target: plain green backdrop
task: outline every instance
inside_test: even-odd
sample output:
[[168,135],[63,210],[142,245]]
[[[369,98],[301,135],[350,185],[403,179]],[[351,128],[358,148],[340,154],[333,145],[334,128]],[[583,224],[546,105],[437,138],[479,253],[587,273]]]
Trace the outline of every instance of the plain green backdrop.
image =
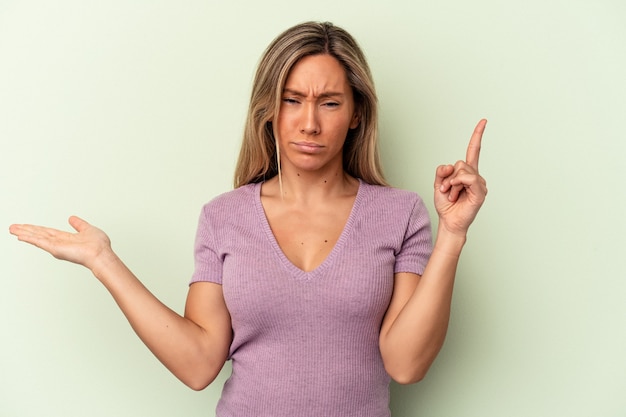
[[[193,239],[201,204],[230,189],[255,65],[266,45],[283,29],[306,20],[330,20],[352,32],[369,57],[381,104],[381,150],[387,176],[394,185],[419,192],[432,208],[432,182],[436,165],[461,159],[474,124],[483,116],[489,119],[481,157],[481,173],[488,179],[489,197],[471,231],[459,270],[448,340],[426,379],[415,386],[392,386],[392,409],[395,417],[622,417],[626,415],[626,250],[625,136],[626,102],[626,5],[622,0],[416,1],[219,2],[203,1],[0,1],[0,223],[29,222],[67,229],[67,216],[77,214],[107,231],[118,253],[149,288],[168,305],[181,313],[193,264]],[[87,270],[54,259],[6,234],[0,235],[0,417],[212,416],[228,366],[212,386],[200,393],[188,389],[165,370],[136,337],[108,294]]]

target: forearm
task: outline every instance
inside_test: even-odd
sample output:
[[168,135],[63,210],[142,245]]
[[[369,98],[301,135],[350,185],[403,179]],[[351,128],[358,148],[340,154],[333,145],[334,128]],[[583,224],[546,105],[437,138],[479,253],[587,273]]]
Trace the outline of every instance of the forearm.
[[[224,301],[221,286],[202,287],[203,292],[189,290],[185,318],[179,315],[164,305],[143,286],[112,250],[108,236],[101,230],[74,215],[68,221],[77,233],[70,233],[46,227],[24,224],[12,224],[9,231],[21,240],[45,250],[56,258],[85,266],[101,281],[111,294],[140,338],[165,366],[190,387],[200,389],[209,384],[219,372],[226,359],[232,336],[230,317]],[[193,301],[188,303],[193,291]]]
[[388,371],[398,382],[407,383],[417,382],[422,379],[442,347],[447,331],[449,321],[453,288],[459,257],[465,241],[465,236],[452,235],[440,229],[438,233],[434,248],[426,268],[416,288],[386,333],[382,335],[381,350]]
[[220,339],[220,334],[212,334],[192,321],[178,314],[159,301],[133,274],[114,253],[110,252],[102,256],[92,271],[109,291],[138,336],[161,362],[177,377],[192,388],[201,389],[213,380],[218,374],[226,359],[228,342]]

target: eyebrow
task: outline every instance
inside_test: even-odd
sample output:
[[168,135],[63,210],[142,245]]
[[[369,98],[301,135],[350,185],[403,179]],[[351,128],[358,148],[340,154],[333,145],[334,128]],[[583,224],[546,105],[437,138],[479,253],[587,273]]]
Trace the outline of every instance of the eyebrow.
[[[345,95],[345,93],[332,91],[326,91],[314,97],[319,98],[340,97],[341,97]],[[288,88],[284,88],[283,90],[283,94],[288,94],[293,95],[299,97],[306,97],[306,94],[302,92],[292,89]]]

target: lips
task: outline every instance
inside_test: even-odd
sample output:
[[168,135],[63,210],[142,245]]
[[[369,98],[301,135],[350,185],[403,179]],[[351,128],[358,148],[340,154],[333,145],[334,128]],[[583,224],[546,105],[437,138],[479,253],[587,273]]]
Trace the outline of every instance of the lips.
[[295,142],[290,143],[297,149],[302,152],[309,153],[317,153],[321,151],[324,147],[325,146],[312,142],[302,141],[299,141]]

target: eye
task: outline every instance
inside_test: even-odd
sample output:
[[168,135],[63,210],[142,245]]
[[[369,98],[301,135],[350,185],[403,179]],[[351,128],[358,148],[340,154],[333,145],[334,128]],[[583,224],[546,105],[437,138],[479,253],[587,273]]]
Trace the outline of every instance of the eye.
[[283,98],[283,102],[287,104],[296,104],[299,102],[296,99],[288,97],[284,97],[286,98]]
[[323,103],[323,106],[331,108],[334,108],[339,106],[339,103],[335,102],[325,102],[327,103]]

